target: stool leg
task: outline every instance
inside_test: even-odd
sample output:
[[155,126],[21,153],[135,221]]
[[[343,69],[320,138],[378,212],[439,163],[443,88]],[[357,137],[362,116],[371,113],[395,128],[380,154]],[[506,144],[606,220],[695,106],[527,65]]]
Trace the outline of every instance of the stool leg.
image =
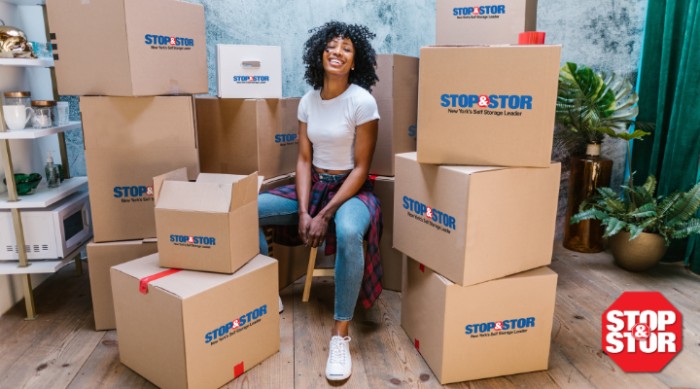
[[317,247],[311,247],[307,270],[306,278],[302,298],[302,302],[308,302],[310,293],[311,286],[313,278],[314,268],[315,270],[315,264],[317,253]]

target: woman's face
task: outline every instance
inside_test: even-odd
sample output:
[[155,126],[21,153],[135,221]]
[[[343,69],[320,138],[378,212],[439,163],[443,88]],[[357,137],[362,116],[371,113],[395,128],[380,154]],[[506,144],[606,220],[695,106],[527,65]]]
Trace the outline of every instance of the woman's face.
[[354,65],[354,59],[355,49],[353,43],[349,38],[336,37],[327,43],[326,48],[323,53],[323,66],[327,75],[337,75],[348,76]]

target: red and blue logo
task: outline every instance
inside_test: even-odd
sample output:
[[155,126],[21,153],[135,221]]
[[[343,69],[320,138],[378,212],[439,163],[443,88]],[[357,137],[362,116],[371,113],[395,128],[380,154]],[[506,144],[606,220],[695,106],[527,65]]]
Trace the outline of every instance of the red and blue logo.
[[417,216],[424,220],[432,221],[434,223],[439,226],[454,230],[456,229],[456,218],[442,211],[433,208],[419,201],[413,199],[407,196],[403,196],[403,208],[408,210],[412,214]]
[[234,83],[241,84],[264,84],[270,82],[270,76],[264,76],[266,75],[261,76],[245,75],[234,75],[232,79]]
[[216,238],[212,237],[202,236],[184,235],[170,234],[170,242],[176,245],[181,246],[186,246],[201,247],[208,248],[216,245]]
[[122,199],[123,198],[147,198],[151,199],[154,194],[153,186],[136,185],[134,186],[115,186],[113,189],[113,197]]
[[193,47],[195,44],[193,38],[180,37],[163,35],[147,34],[144,37],[144,44],[152,46],[189,47]]
[[457,16],[458,18],[462,18],[470,16],[493,15],[501,15],[506,13],[506,9],[505,5],[486,5],[484,6],[458,7],[453,8],[453,16]]
[[484,333],[489,333],[516,330],[520,330],[535,327],[535,317],[529,317],[525,318],[520,318],[498,321],[469,324],[465,326],[465,334],[468,335]]
[[265,304],[258,308],[256,308],[210,331],[205,334],[205,344],[215,344],[224,339],[225,339],[235,333],[239,328],[242,329],[246,327],[251,326],[261,321],[263,316],[267,314],[267,305]]
[[526,110],[531,110],[533,103],[533,96],[529,95],[487,94],[442,94],[440,97],[440,103],[441,107],[456,108],[499,109]]

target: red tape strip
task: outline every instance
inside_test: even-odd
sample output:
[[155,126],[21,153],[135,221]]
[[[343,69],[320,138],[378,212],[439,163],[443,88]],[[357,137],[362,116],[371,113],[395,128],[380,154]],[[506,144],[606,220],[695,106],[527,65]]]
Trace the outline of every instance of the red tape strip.
[[169,269],[146,277],[141,278],[139,282],[139,292],[146,295],[149,291],[148,284],[151,282],[178,272],[182,269]]
[[416,350],[420,351],[420,343],[418,339],[414,339],[414,346],[416,349]]
[[245,370],[244,367],[244,363],[242,360],[240,363],[234,366],[234,378],[236,378],[243,374]]
[[425,265],[421,264],[419,264],[419,269],[421,272],[425,272]]

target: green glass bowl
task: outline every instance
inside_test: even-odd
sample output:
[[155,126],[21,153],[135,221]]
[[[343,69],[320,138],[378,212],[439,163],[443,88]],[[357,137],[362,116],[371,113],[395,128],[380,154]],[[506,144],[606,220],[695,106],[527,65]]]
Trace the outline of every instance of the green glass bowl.
[[[38,185],[42,179],[41,175],[37,173],[26,174],[20,173],[14,174],[17,191],[18,195],[26,195],[34,193]],[[6,180],[4,178],[2,182],[6,184]]]

